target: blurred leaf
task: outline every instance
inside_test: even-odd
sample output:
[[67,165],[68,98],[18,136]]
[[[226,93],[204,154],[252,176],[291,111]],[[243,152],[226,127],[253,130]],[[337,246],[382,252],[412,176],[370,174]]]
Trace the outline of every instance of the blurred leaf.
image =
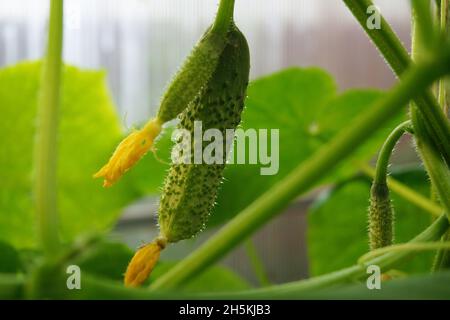
[[[248,97],[243,117],[243,128],[279,129],[280,136],[279,141],[279,173],[271,176],[261,176],[260,171],[261,165],[228,165],[225,172],[225,180],[220,191],[216,207],[211,218],[210,225],[221,223],[235,215],[276,183],[286,176],[303,161],[307,159],[322,146],[347,126],[358,115],[364,112],[374,101],[382,96],[382,92],[371,90],[352,90],[338,96],[336,90],[334,82],[330,75],[324,71],[316,68],[305,69],[291,68],[257,80],[249,84]],[[362,161],[370,159],[379,147],[391,128],[399,121],[394,118],[391,122],[375,133],[373,137],[357,150],[351,158],[338,168],[329,173],[325,182],[335,181],[356,171],[352,160]]]
[[[92,176],[107,160],[122,137],[123,133],[106,86],[104,73],[95,71],[81,71],[74,67],[66,66],[63,73],[62,102],[60,114],[59,143],[58,182],[59,192],[58,196],[61,232],[62,238],[68,242],[81,233],[100,232],[108,230],[116,220],[122,208],[140,195],[131,182],[131,177],[125,177],[121,182],[109,189],[101,188],[101,180],[94,180]],[[0,239],[5,239],[15,246],[26,247],[36,247],[36,226],[32,203],[32,162],[36,121],[36,102],[39,88],[40,70],[40,63],[34,62],[20,64],[0,70],[0,103],[1,113],[0,140],[1,147],[0,152]]]
[[[319,275],[352,265],[363,254],[368,251],[367,218],[367,212],[370,187],[370,180],[364,179],[347,183],[336,189],[322,195],[311,208],[308,217],[308,235],[307,235],[310,272],[312,276]],[[431,222],[430,214],[391,192],[395,213],[395,243],[407,242],[428,226]],[[393,177],[416,191],[425,195],[429,194],[429,186],[425,172],[417,169],[393,174]],[[433,253],[420,253],[414,258],[397,269],[408,272],[430,271]]]
[[129,262],[135,253],[128,247],[122,243],[108,242],[102,242],[97,247],[90,249],[82,259],[77,263],[81,270],[100,277],[104,277],[110,279],[122,281],[125,272]]
[[[249,289],[250,285],[242,278],[227,268],[217,265],[207,269],[191,281],[185,284],[180,290],[188,292],[203,292],[236,291]],[[150,283],[171,269],[177,263],[173,262],[160,261],[153,271],[150,279]]]
[[0,241],[0,273],[15,273],[19,271],[21,267],[20,259],[18,254],[14,247],[7,243],[2,241]]

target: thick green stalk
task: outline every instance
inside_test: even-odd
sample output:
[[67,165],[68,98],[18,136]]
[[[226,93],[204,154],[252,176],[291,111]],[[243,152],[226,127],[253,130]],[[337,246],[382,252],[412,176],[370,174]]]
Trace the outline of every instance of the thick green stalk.
[[[366,23],[368,17],[366,11],[368,7],[373,5],[373,2],[369,0],[343,0],[367,34],[374,43],[397,76],[403,76],[404,72],[412,63],[407,51],[385,19],[381,16],[381,29],[369,29]],[[429,131],[434,143],[439,149],[448,164],[450,164],[450,124],[447,119],[431,91],[427,90],[420,95],[416,95],[414,99],[419,110],[425,119],[427,131]]]
[[59,242],[57,223],[58,219],[57,214],[57,143],[58,117],[60,102],[60,89],[62,62],[63,18],[63,0],[51,0],[47,52],[42,67],[41,84],[38,101],[37,129],[36,134],[34,167],[35,171],[34,191],[35,201],[35,209],[37,214],[40,236],[43,248],[47,254],[52,255],[58,250]]
[[[447,214],[450,214],[450,172],[447,166],[441,156],[434,147],[432,137],[427,129],[425,120],[419,112],[416,104],[411,103],[411,119],[415,134],[415,139],[418,149],[431,180],[433,189],[436,191]],[[421,56],[426,49],[423,40],[420,36],[420,24],[415,21],[419,15],[415,12],[418,8],[413,8],[412,17],[412,51],[411,55],[413,60],[415,60],[417,56]]]
[[233,20],[233,17],[235,0],[221,0],[216,18],[212,27],[213,28],[211,29],[220,34],[226,34],[228,31],[229,27]]
[[430,140],[423,126],[423,123],[416,112],[412,112],[412,119],[415,126],[416,145],[420,151],[425,167],[426,168],[435,191],[439,197],[440,202],[448,214],[450,212],[450,171],[444,162],[444,161],[440,155],[430,144]]
[[415,14],[415,20],[417,24],[417,37],[419,37],[427,50],[430,50],[435,44],[436,37],[438,33],[434,26],[433,17],[431,9],[431,2],[427,0],[411,0],[412,10]]
[[[445,38],[448,38],[448,21],[449,0],[442,0],[440,8],[440,27],[441,31]],[[444,79],[440,79],[438,87],[438,100],[440,105],[444,112],[444,115],[448,115],[447,92],[446,87],[446,83],[447,79],[443,78]]]
[[[441,207],[429,199],[425,197],[421,194],[410,188],[406,185],[396,180],[391,177],[387,177],[387,184],[390,190],[391,190],[403,198],[407,200],[418,207],[426,211],[435,217],[439,217],[443,211]],[[374,178],[375,176],[375,169],[367,164],[360,164],[359,167],[362,172],[368,176]]]
[[[449,32],[448,27],[449,4],[449,0],[441,0],[440,3],[439,13],[440,27],[441,33],[443,34],[444,38],[448,39]],[[440,249],[436,254],[432,268],[432,271],[435,272],[445,269],[450,268],[450,250],[446,250]],[[441,78],[439,82],[438,89],[438,100],[440,105],[444,112],[444,114],[448,116],[448,109],[447,92],[446,83],[448,80],[448,78]],[[441,241],[445,242],[450,240],[450,230],[442,237]],[[433,196],[437,193],[433,191]]]
[[422,91],[442,75],[450,70],[450,47],[445,47],[443,50],[436,52],[437,56],[433,59],[415,66],[405,74],[402,82],[397,85],[383,98],[362,114],[331,141],[325,145],[307,160],[295,169],[291,173],[256,200],[233,219],[214,236],[184,260],[160,278],[153,284],[152,288],[172,288],[193,277],[227,253],[236,245],[277,214],[299,195],[307,191],[328,172],[349,155],[387,120],[396,114],[407,104],[410,99]]

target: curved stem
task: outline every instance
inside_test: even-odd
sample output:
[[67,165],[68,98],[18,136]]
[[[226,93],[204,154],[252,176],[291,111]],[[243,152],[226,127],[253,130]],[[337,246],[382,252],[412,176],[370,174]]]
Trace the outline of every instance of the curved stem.
[[[366,23],[368,17],[366,11],[369,6],[373,6],[373,2],[369,0],[343,0],[362,27],[374,43],[378,49],[398,77],[403,76],[404,72],[412,63],[407,51],[386,20],[381,16],[381,29],[369,29]],[[431,91],[427,90],[421,94],[414,97],[417,106],[426,121],[426,127],[435,144],[443,155],[447,163],[450,164],[450,124],[447,119]]]
[[373,259],[377,257],[386,253],[392,252],[415,251],[425,251],[443,249],[450,249],[450,242],[429,242],[425,243],[405,243],[392,245],[376,249],[369,252],[365,254],[358,259],[358,264],[364,264]]
[[[380,267],[384,273],[394,266],[412,256],[412,251],[403,252],[387,253],[379,257],[372,259],[364,264],[359,264],[324,275],[304,280],[283,284],[276,286],[265,288],[250,290],[236,293],[212,295],[211,299],[218,298],[251,299],[258,299],[269,298],[274,299],[294,297],[314,290],[320,289],[334,285],[350,282],[367,275],[366,271],[368,265],[376,265]],[[434,241],[440,238],[445,231],[449,228],[449,222],[443,214],[429,227],[409,242],[419,242]]]
[[[387,177],[387,184],[390,190],[396,193],[400,196],[431,214],[436,217],[439,217],[443,211],[441,207],[421,194],[412,189],[400,182],[396,180],[391,177]],[[375,178],[375,169],[364,163],[359,165],[360,170],[364,173],[370,177]]]
[[215,235],[189,256],[152,284],[152,288],[172,288],[193,277],[227,253],[241,241],[245,239],[253,232],[276,215],[294,199],[308,190],[328,172],[349,155],[390,118],[399,112],[410,99],[423,90],[450,69],[450,46],[444,49],[435,54],[443,55],[431,60],[415,66],[405,74],[403,81],[395,86],[383,99],[379,100],[366,112],[362,114],[350,125],[341,131],[333,140],[326,144],[307,160],[301,164],[286,177],[275,185],[234,218]]
[[397,142],[402,137],[405,132],[410,130],[411,126],[411,121],[405,121],[396,127],[390,134],[384,143],[379,153],[379,154],[376,166],[376,171],[374,179],[374,183],[379,184],[386,184],[387,175],[387,171],[389,164],[389,160]]
[[34,162],[35,176],[34,188],[35,198],[35,209],[37,214],[40,236],[44,251],[49,255],[53,255],[59,248],[59,241],[57,223],[58,218],[57,213],[57,143],[58,118],[60,99],[60,87],[62,63],[63,17],[63,0],[51,0],[47,53],[42,67],[41,84],[38,101],[38,124],[36,133],[35,156]]
[[226,34],[228,31],[230,25],[233,21],[234,9],[235,0],[221,0],[220,3],[217,15],[213,25],[212,30],[218,33],[222,34]]

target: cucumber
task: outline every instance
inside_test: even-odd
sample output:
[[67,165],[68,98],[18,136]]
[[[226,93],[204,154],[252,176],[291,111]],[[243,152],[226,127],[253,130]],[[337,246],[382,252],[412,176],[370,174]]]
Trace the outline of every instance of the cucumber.
[[[217,191],[221,183],[227,156],[230,146],[225,144],[221,153],[222,163],[207,164],[205,163],[195,164],[193,152],[190,156],[190,164],[173,163],[165,180],[158,210],[160,233],[156,239],[138,250],[128,266],[125,276],[125,286],[139,286],[146,280],[157,262],[161,251],[170,243],[193,237],[204,229],[207,221],[216,199]],[[197,96],[181,114],[178,129],[183,129],[190,133],[191,141],[191,150],[194,150],[194,126],[196,121],[202,121],[203,130],[212,129],[218,129],[225,137],[227,129],[235,129],[240,123],[249,79],[250,59],[248,44],[244,36],[233,23],[227,34],[227,42],[210,79]],[[203,142],[203,148],[208,143]]]
[[[219,60],[217,67],[207,85],[198,96],[181,115],[178,129],[184,129],[190,132],[191,138],[191,150],[194,150],[194,121],[201,121],[203,130],[212,129],[219,129],[224,138],[227,129],[235,129],[240,122],[249,78],[250,59],[247,41],[238,28],[233,25],[228,34],[228,42]],[[169,243],[193,237],[204,228],[215,201],[218,188],[221,182],[229,147],[224,144],[224,149],[222,153],[223,161],[218,164],[195,164],[192,151],[190,164],[173,164],[166,178],[158,212],[161,235]],[[203,142],[203,148],[209,143]]]

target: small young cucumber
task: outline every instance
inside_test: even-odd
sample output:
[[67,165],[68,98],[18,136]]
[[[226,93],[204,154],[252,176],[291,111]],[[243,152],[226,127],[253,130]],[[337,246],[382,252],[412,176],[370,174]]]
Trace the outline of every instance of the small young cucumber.
[[372,250],[391,245],[393,240],[393,236],[394,232],[393,227],[394,213],[387,184],[374,183],[371,188],[370,204],[369,209],[369,239],[370,249]]
[[[191,159],[190,164],[173,164],[165,181],[158,212],[161,237],[165,238],[169,243],[193,237],[203,229],[216,199],[216,194],[222,179],[222,175],[229,149],[224,143],[221,163],[205,164],[194,164],[194,152],[191,152]],[[226,134],[226,129],[235,129],[240,122],[249,78],[249,49],[246,39],[236,26],[232,26],[228,35],[228,42],[220,58],[212,77],[202,92],[182,114],[178,128],[188,130],[191,136],[191,150],[194,150],[194,122],[201,121],[203,130],[212,129],[217,129],[221,131],[223,138]],[[203,142],[204,148],[208,142]]]
[[[147,279],[158,259],[160,252],[167,244],[190,238],[194,236],[204,228],[215,201],[218,188],[221,182],[227,156],[230,146],[225,144],[221,153],[222,163],[208,164],[203,162],[199,164],[194,163],[194,154],[190,154],[191,163],[172,164],[165,181],[158,211],[159,217],[160,234],[154,241],[139,249],[129,264],[125,277],[125,286],[137,286],[141,284]],[[191,143],[191,150],[194,150],[194,125],[195,121],[202,121],[202,130],[213,129],[218,129],[224,137],[227,129],[235,129],[240,122],[249,78],[250,61],[248,44],[243,34],[233,24],[227,35],[227,43],[221,55],[211,78],[195,99],[181,115],[178,128],[189,132]]]
[[152,147],[154,141],[161,132],[163,124],[175,118],[195,99],[211,77],[213,72],[216,68],[219,58],[226,44],[226,34],[215,32],[213,28],[209,28],[184,63],[167,89],[162,99],[158,113],[156,118],[150,119],[142,129],[134,131],[123,140],[118,146],[106,165],[103,166],[94,176],[94,178],[104,177],[104,186],[108,187],[112,185],[128,170],[146,154]]

